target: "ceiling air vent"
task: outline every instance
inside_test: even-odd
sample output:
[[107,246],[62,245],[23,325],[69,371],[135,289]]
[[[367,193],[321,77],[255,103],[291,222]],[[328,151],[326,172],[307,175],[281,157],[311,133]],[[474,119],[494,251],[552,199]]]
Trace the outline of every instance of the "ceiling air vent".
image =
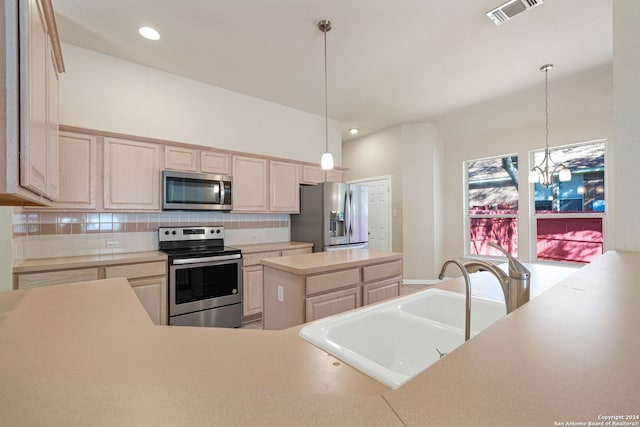
[[486,14],[497,26],[511,19],[515,16],[536,6],[543,3],[543,0],[510,0],[499,6]]

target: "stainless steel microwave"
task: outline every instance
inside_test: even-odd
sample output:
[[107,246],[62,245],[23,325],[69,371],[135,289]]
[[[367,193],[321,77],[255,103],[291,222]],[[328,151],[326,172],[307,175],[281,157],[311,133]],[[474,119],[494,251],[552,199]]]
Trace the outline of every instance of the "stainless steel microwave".
[[163,210],[209,210],[228,211],[232,209],[232,177],[223,175],[196,173],[164,170],[162,174],[163,202]]

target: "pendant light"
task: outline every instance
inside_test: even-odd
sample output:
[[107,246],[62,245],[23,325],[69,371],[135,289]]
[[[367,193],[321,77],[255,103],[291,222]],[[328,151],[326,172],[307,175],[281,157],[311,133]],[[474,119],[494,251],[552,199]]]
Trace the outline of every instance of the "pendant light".
[[325,170],[333,169],[334,163],[333,157],[328,148],[328,111],[327,70],[327,48],[326,33],[331,30],[331,22],[327,20],[321,20],[318,24],[318,29],[324,34],[324,90],[325,112],[325,151],[321,158],[321,168]]
[[545,142],[546,142],[543,160],[530,171],[528,179],[529,183],[539,183],[548,188],[553,182],[553,176],[557,171],[560,179],[558,180],[563,182],[571,180],[571,171],[566,166],[556,164],[551,158],[549,146],[549,125],[548,102],[548,71],[553,68],[553,64],[546,64],[539,69],[545,73]]

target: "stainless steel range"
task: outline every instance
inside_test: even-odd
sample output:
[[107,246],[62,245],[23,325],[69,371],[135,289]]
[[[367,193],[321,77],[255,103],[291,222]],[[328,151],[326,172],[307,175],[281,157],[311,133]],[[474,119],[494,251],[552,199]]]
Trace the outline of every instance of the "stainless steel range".
[[159,249],[168,254],[169,325],[191,326],[240,327],[242,315],[242,259],[241,250],[224,246],[224,226],[195,226],[191,227],[159,227]]

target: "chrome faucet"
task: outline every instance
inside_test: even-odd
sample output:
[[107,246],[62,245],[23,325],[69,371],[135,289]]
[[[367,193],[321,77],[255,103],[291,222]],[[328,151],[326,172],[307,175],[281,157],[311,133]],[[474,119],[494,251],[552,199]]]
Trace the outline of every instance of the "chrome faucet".
[[465,341],[469,340],[470,336],[471,308],[471,283],[469,275],[467,270],[461,261],[452,259],[445,262],[442,267],[441,271],[438,277],[441,281],[444,277],[444,274],[449,264],[454,264],[458,266],[462,273],[464,277],[466,288],[465,311]]
[[530,300],[530,273],[526,267],[500,246],[492,242],[488,242],[489,245],[503,253],[508,258],[508,275],[502,270],[494,264],[480,260],[472,260],[464,262],[457,260],[446,260],[438,277],[441,281],[449,264],[454,264],[458,266],[462,272],[465,282],[466,289],[465,310],[465,341],[469,340],[470,336],[471,302],[471,281],[468,273],[480,271],[487,271],[493,274],[499,281],[505,299],[506,313],[508,314]]
[[477,260],[468,261],[463,263],[466,270],[470,273],[478,271],[487,271],[493,274],[498,280],[502,289],[506,307],[506,314],[510,313],[530,300],[530,272],[521,262],[514,258],[502,247],[492,242],[488,242],[489,245],[503,253],[508,258],[508,275],[494,264],[485,261]]

